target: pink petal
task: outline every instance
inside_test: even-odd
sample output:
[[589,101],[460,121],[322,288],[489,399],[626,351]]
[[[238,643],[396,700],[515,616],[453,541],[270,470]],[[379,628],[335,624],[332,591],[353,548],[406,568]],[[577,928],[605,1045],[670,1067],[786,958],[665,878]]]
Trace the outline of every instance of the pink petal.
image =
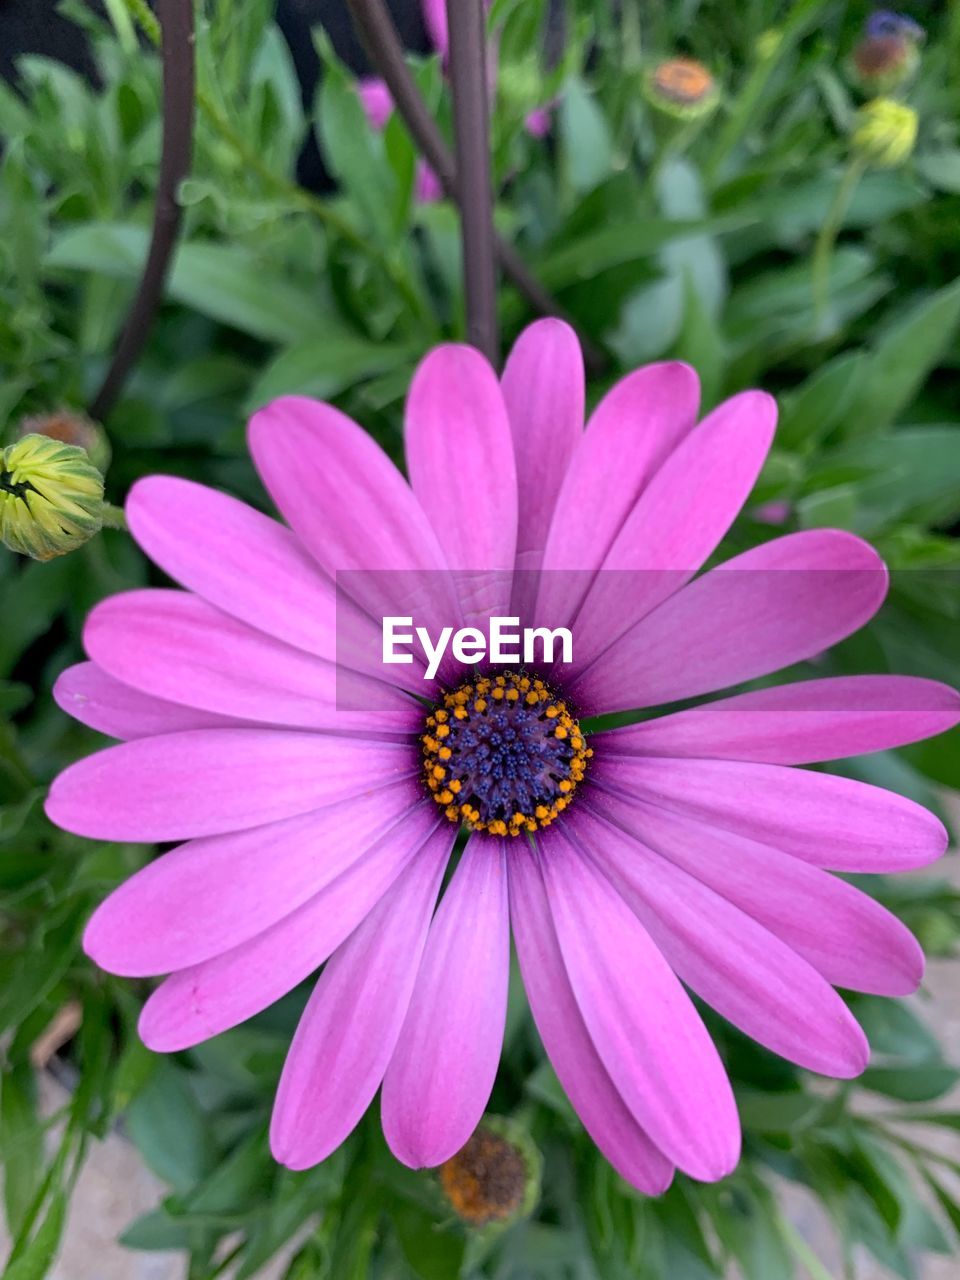
[[537,139],[543,139],[551,130],[551,107],[538,107],[527,113],[524,120],[524,127],[530,136]]
[[149,997],[141,1016],[139,1030],[145,1045],[157,1051],[170,1052],[192,1046],[237,1025],[265,1009],[311,975],[364,920],[406,867],[417,861],[429,838],[435,841],[443,834],[448,852],[453,837],[451,824],[437,818],[436,805],[425,801],[373,848],[309,901],[259,935],[214,958],[174,973]]
[[166,476],[152,476],[136,482],[127,498],[126,513],[132,535],[147,555],[179,584],[190,589],[230,615],[310,653],[332,659],[336,654],[336,595],[331,581],[323,576],[289,530],[238,500],[190,481]]
[[660,1195],[671,1183],[674,1168],[642,1130],[614,1086],[587,1031],[563,963],[540,871],[534,854],[526,848],[511,849],[508,863],[511,918],[524,985],[540,1038],[563,1087],[594,1143],[622,1177],[647,1195]]
[[683,585],[699,570],[729,529],[751,491],[770,448],[776,423],[776,403],[769,395],[754,391],[741,393],[719,406],[677,446],[644,490],[623,525],[597,575],[574,624],[577,667],[582,668]]
[[344,670],[236,621],[198,597],[184,592],[152,589],[122,593],[100,603],[90,614],[84,628],[84,645],[90,657],[114,678],[159,698],[247,720],[299,728],[345,731],[361,729],[375,733],[415,731],[421,716],[413,699],[385,682]]
[[334,407],[302,397],[281,397],[256,413],[250,422],[250,446],[258,469],[273,499],[315,558],[332,577],[341,571],[377,569],[437,571],[447,566],[427,517],[400,473],[368,433]]
[[585,378],[582,352],[575,332],[565,322],[550,318],[534,322],[521,333],[508,357],[502,377],[502,389],[509,416],[516,459],[519,508],[517,543],[517,568],[523,572],[539,569],[557,499],[573,453],[582,435],[584,422]]
[[[260,476],[286,519],[322,568],[337,581],[339,594],[351,598],[377,622],[384,616],[412,616],[436,635],[443,625],[457,625],[457,607],[443,552],[427,517],[402,475],[368,433],[332,406],[301,397],[278,398],[253,416],[249,430],[250,447]],[[392,669],[400,673],[411,669],[399,666]],[[341,642],[337,659],[343,662]]]
[[442,55],[445,60],[449,50],[449,37],[447,21],[446,0],[422,0],[423,17],[427,32],[434,49]]
[[833,985],[882,995],[901,996],[915,992],[923,975],[924,958],[916,939],[896,917],[868,895],[840,879],[793,856],[733,832],[653,804],[603,792],[602,813],[747,913],[807,960]]
[[245,723],[230,716],[207,712],[165,701],[127,686],[104,672],[94,662],[82,662],[69,667],[57,679],[52,690],[55,701],[66,713],[87,726],[109,736],[123,740],[187,730],[236,726]]
[[505,842],[475,837],[469,843],[433,921],[407,1015],[384,1079],[381,1104],[384,1135],[397,1158],[412,1168],[435,1167],[465,1146],[481,1119],[492,1090],[500,1058],[506,1015],[510,949]]
[[429,518],[452,569],[475,571],[465,615],[505,614],[509,602],[510,575],[516,555],[517,487],[509,420],[496,374],[482,354],[467,346],[448,344],[433,349],[419,365],[410,387],[405,414],[405,442],[408,470],[413,491]]
[[271,1149],[276,1159],[290,1168],[303,1169],[317,1164],[338,1147],[360,1120],[381,1082],[400,1033],[419,968],[432,913],[455,833],[451,824],[444,822],[430,842],[419,852],[390,891],[328,963],[305,1010],[290,1049],[277,1092],[270,1133]]
[[611,1079],[635,1118],[664,1154],[684,1171],[701,1180],[716,1180],[731,1172],[740,1156],[740,1129],[733,1095],[718,1053],[686,993],[645,929],[609,882],[588,859],[561,838],[542,841],[541,868],[564,963],[586,1026]]
[[577,814],[576,837],[618,888],[678,977],[703,1000],[752,1039],[802,1067],[834,1077],[850,1078],[863,1072],[870,1055],[865,1036],[841,998],[814,968],[782,941],[718,893],[632,837],[580,810]]
[[138,977],[167,973],[192,966],[230,950],[274,925],[333,882],[415,808],[422,791],[414,778],[317,811],[242,832],[197,839],[163,855],[130,877],[101,904],[86,927],[84,949],[101,968],[123,976]]
[[421,205],[436,203],[444,198],[445,192],[441,180],[435,170],[421,158],[417,162],[415,171],[414,198],[416,204]]
[[53,782],[46,803],[47,815],[55,824],[76,834],[98,839],[138,842],[174,841],[244,829],[295,816],[417,772],[417,752],[412,746],[288,730],[211,729],[145,738],[104,749],[68,767]]
[[822,652],[863,625],[879,608],[887,589],[887,572],[874,550],[852,534],[831,530],[811,530],[778,538],[736,557],[689,584],[619,639],[568,689],[583,713],[598,713],[660,704],[697,696],[773,672]]
[[387,86],[383,80],[373,77],[367,77],[357,81],[355,86],[357,94],[371,128],[379,132],[384,130],[394,110],[393,98]]
[[699,384],[694,370],[681,363],[647,365],[624,378],[607,393],[590,417],[587,428],[572,457],[559,492],[543,556],[543,574],[537,606],[537,621],[553,626],[566,624],[575,614],[594,576],[606,557],[635,502],[664,460],[695,424],[699,401]]
[[778,849],[818,866],[840,871],[891,872],[926,865],[945,852],[948,837],[942,823],[928,810],[898,794],[849,778],[774,765],[709,760],[600,756],[593,761],[595,778],[605,787],[708,822]]
[[753,691],[617,730],[594,740],[605,751],[625,754],[717,758],[795,765],[838,759],[896,747],[942,733],[960,722],[960,693],[946,685],[918,677],[867,675],[813,680]]

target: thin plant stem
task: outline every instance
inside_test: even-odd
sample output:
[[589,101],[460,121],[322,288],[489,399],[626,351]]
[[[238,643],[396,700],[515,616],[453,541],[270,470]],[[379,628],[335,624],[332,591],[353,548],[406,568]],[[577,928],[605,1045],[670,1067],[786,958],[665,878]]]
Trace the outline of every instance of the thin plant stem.
[[496,307],[496,269],[489,129],[489,108],[486,77],[486,36],[483,0],[446,0],[450,40],[450,62],[461,220],[461,237],[468,340],[496,366],[500,362]]
[[178,186],[190,170],[195,94],[194,36],[192,0],[158,0],[158,22],[161,39],[163,91],[163,140],[150,246],[141,279],[106,375],[90,406],[91,417],[102,420],[114,405],[145,344],[154,315],[160,303],[182,219],[182,211],[177,199]]
[[[436,173],[447,196],[459,205],[460,201],[455,160],[408,67],[394,23],[383,0],[347,0],[357,32],[369,55],[371,64],[387,85],[399,114],[404,121],[419,151]],[[512,244],[496,233],[495,244],[497,258],[503,270],[531,307],[541,315],[554,316],[573,322],[562,306],[529,270],[521,255]],[[587,367],[594,373],[602,371],[607,362],[603,352],[581,331],[580,339]]]
[[838,185],[817,238],[812,257],[812,273],[814,336],[820,336],[828,313],[830,298],[830,269],[837,238],[857,187],[865,169],[862,159],[855,157],[849,161]]
[[126,531],[128,527],[125,514],[122,508],[106,502],[101,506],[101,515],[103,527],[117,530]]
[[[232,150],[246,172],[256,175],[265,186],[286,199],[290,204],[315,217],[332,232],[367,256],[393,283],[412,311],[427,319],[431,318],[422,299],[399,266],[372,244],[367,237],[327,203],[296,183],[271,170],[258,153],[233,126],[213,97],[200,84],[195,91],[196,105],[202,117]],[[156,47],[161,47],[161,30],[154,14],[143,0],[122,0],[146,37]]]
[[780,1235],[793,1257],[804,1267],[813,1280],[832,1280],[826,1268],[811,1247],[785,1215],[778,1212],[776,1216],[776,1225]]

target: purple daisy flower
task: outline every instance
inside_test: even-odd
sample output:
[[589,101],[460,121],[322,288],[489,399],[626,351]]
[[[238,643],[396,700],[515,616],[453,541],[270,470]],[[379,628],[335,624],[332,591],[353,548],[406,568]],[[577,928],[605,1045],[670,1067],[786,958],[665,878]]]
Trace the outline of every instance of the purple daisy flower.
[[[124,741],[70,767],[52,784],[47,813],[66,830],[107,841],[185,841],[140,870],[102,904],[86,929],[85,949],[102,968],[126,976],[168,975],[145,1003],[142,1039],[159,1052],[183,1049],[243,1022],[324,966],[294,1037],[278,1089],[270,1137],[277,1160],[298,1169],[323,1161],[351,1132],[382,1085],[383,1130],[395,1155],[409,1166],[436,1166],[465,1146],[484,1112],[497,1072],[506,1015],[511,925],[533,1018],[558,1076],[596,1145],[627,1180],[648,1194],[663,1191],[677,1167],[699,1179],[720,1179],[738,1162],[741,1132],[728,1076],[685,986],[757,1041],[811,1071],[854,1077],[868,1060],[866,1038],[833,986],[896,996],[915,989],[924,965],[917,941],[893,915],[830,871],[893,872],[930,863],[947,845],[940,821],[906,798],[844,777],[792,767],[899,745],[945,730],[960,720],[957,693],[930,680],[882,676],[824,679],[742,693],[610,731],[587,733],[585,717],[697,698],[809,658],[861,627],[883,601],[887,577],[875,551],[850,533],[821,529],[781,536],[698,576],[748,497],[773,439],[775,403],[759,391],[736,395],[698,423],[698,379],[688,366],[667,362],[630,373],[600,401],[584,431],[584,373],[578,342],[567,325],[545,319],[519,337],[501,380],[474,349],[449,344],[431,352],[415,373],[406,409],[407,480],[363,430],[332,406],[282,398],[255,415],[249,433],[255,464],[289,528],[224,495],[185,480],[153,476],[134,486],[126,508],[135,540],[184,590],[138,590],[95,607],[83,633],[90,661],[65,671],[55,690],[60,704],[83,722]],[[548,672],[443,661],[437,679],[425,680],[423,661],[386,667],[380,660],[382,613],[412,613],[434,622],[476,620],[510,607],[532,621],[571,626],[576,647]],[[469,837],[442,897],[440,890],[461,828]]]

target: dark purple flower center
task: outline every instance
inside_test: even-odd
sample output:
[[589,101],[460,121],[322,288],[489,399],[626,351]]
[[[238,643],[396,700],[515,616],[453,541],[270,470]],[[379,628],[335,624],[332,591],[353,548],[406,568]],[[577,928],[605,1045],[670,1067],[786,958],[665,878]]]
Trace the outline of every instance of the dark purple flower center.
[[547,826],[567,807],[592,755],[581,729],[563,702],[539,679],[521,672],[482,677],[447,694],[427,718],[422,739],[426,784],[448,819],[497,836],[515,835]]

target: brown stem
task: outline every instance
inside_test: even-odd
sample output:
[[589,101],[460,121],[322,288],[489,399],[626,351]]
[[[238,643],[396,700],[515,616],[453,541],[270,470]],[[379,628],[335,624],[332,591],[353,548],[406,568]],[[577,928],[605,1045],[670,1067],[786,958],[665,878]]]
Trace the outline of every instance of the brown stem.
[[[461,204],[457,181],[455,161],[406,64],[402,46],[384,0],[347,0],[359,36],[367,49],[372,64],[389,88],[394,102],[420,152],[437,174],[448,197]],[[529,271],[520,254],[512,244],[495,234],[496,256],[505,273],[533,309],[543,315],[555,316],[574,323],[555,298]],[[592,373],[600,372],[606,365],[605,355],[581,332],[580,339],[586,362]]]
[[461,213],[461,237],[468,340],[497,367],[499,359],[496,305],[496,270],[493,215],[493,197],[489,143],[489,108],[486,78],[486,36],[483,0],[446,0],[450,41],[450,74],[452,89],[459,193]]
[[180,227],[182,212],[177,200],[177,189],[190,168],[195,96],[194,36],[192,0],[157,0],[157,13],[162,34],[163,141],[151,239],[147,258],[138,288],[104,380],[90,407],[91,417],[101,420],[110,412],[146,342],[152,321],[160,302]]

